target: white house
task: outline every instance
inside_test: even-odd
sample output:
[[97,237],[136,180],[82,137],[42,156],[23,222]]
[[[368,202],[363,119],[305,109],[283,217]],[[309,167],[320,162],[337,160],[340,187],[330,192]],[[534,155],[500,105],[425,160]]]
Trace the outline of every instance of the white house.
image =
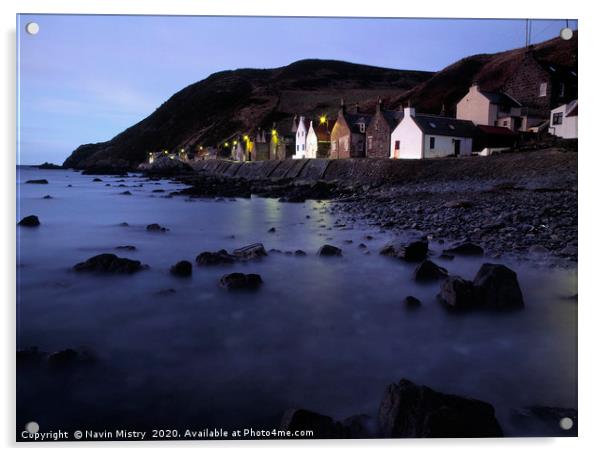
[[479,125],[485,125],[506,127],[514,131],[526,129],[526,121],[523,117],[521,104],[511,96],[503,92],[489,92],[481,90],[477,84],[473,84],[466,95],[456,104],[456,118],[464,120],[469,120]]
[[568,139],[578,138],[578,101],[575,100],[571,102],[560,106],[552,110],[550,114],[549,129],[549,133],[556,136]]
[[306,151],[305,158],[317,158],[318,152],[318,136],[315,129],[314,130],[313,121],[310,121],[309,129],[307,133],[306,144]]
[[309,126],[307,121],[304,116],[300,116],[299,121],[297,128],[295,142],[295,149],[293,159],[298,159],[307,158],[307,137]]
[[393,131],[391,137],[391,143],[390,158],[409,159],[417,159],[464,155],[472,155],[472,143],[475,127],[474,123],[470,121],[431,115],[416,114],[414,108],[405,107],[403,119]]
[[246,157],[245,156],[244,150],[242,145],[240,141],[235,141],[235,144],[233,149],[234,159],[236,161],[244,162]]

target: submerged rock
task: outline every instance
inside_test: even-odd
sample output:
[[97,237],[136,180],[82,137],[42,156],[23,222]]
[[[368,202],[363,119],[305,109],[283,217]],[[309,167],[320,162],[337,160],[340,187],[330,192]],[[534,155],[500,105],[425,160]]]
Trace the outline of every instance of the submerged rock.
[[136,249],[136,247],[132,245],[123,245],[115,247],[115,249],[120,250],[135,251]]
[[470,281],[465,280],[458,276],[450,276],[441,283],[439,298],[448,307],[455,310],[465,310],[470,309],[476,306],[476,295],[473,283]]
[[222,276],[220,280],[220,286],[228,290],[254,290],[258,288],[263,282],[261,276],[258,274],[247,274],[236,272]]
[[180,261],[171,267],[170,270],[171,274],[182,277],[189,277],[192,273],[192,264],[188,261],[184,260]]
[[129,191],[125,191],[118,194],[122,195],[131,195],[133,194]]
[[305,251],[298,249],[299,250],[295,250],[294,255],[297,256],[305,256],[307,255]]
[[94,182],[102,182],[102,179],[98,178],[95,178],[91,181]]
[[48,180],[44,179],[31,179],[33,180],[28,180],[24,183],[29,184],[48,184]]
[[270,233],[274,233],[276,232],[276,228],[275,227],[271,227],[268,231]]
[[413,296],[406,296],[408,297],[404,298],[403,303],[407,308],[416,308],[420,307],[422,303],[421,302],[420,300]]
[[318,251],[318,255],[321,256],[341,256],[343,251],[339,248],[328,244],[324,244]]
[[450,248],[443,251],[444,254],[461,255],[472,255],[479,256],[484,254],[483,250],[480,246],[470,242],[462,242],[464,243],[459,243],[455,245]]
[[113,254],[105,253],[94,256],[83,262],[77,264],[72,268],[77,272],[89,272],[130,274],[141,270],[144,268],[140,261],[119,257]]
[[380,252],[380,254],[411,262],[416,262],[425,260],[428,253],[428,241],[424,240],[418,240],[407,243],[400,243],[402,242],[387,244]]
[[249,260],[258,259],[264,257],[268,255],[262,243],[255,243],[233,250],[232,255],[236,258],[242,260]]
[[48,194],[49,195],[46,195],[42,198],[45,199],[53,199],[53,198],[52,196]]
[[434,281],[448,276],[447,270],[437,265],[433,262],[429,260],[425,260],[417,266],[413,274],[414,279],[421,282]]
[[154,223],[146,226],[146,230],[148,231],[155,232],[164,232],[168,231],[168,229],[156,223]]
[[396,384],[391,384],[387,389],[379,409],[378,420],[383,437],[423,438],[460,438],[483,437],[499,437],[504,436],[495,415],[494,407],[488,403],[479,400],[438,392],[425,386],[419,386],[406,379],[402,379]]
[[18,225],[28,227],[36,227],[40,225],[40,222],[37,216],[33,215],[30,215],[25,217],[18,222]]
[[223,249],[216,252],[210,252],[208,251],[200,253],[196,258],[196,263],[201,266],[207,266],[223,264],[232,264],[236,259],[225,250]]

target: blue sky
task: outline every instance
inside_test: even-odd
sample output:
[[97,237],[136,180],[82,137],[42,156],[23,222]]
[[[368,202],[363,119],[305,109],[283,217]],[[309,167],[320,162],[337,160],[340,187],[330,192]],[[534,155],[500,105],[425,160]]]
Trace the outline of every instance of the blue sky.
[[[328,58],[400,69],[439,70],[463,57],[478,53],[489,53],[523,46],[525,41],[525,20],[364,19],[205,17],[20,15],[18,19],[19,97],[19,164],[34,164],[46,161],[60,163],[80,144],[107,140],[147,116],[173,93],[217,71],[246,67],[267,68],[282,66],[303,58]],[[543,20],[532,22],[532,42],[538,42],[557,36],[565,21]],[[40,24],[39,34],[31,36],[23,32],[25,25],[33,21]],[[570,21],[571,28],[576,29],[576,21]]]

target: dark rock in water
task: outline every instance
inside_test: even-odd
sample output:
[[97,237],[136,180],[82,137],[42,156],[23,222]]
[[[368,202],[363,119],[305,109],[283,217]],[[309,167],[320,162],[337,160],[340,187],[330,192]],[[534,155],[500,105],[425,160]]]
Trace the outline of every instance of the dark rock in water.
[[223,249],[217,252],[208,252],[208,251],[200,253],[196,258],[196,263],[201,266],[225,264],[232,264],[236,259],[225,250]]
[[45,179],[34,179],[32,180],[28,180],[24,183],[29,184],[48,184],[48,181]]
[[146,229],[147,231],[156,232],[164,232],[168,231],[168,229],[159,225],[160,224],[155,223],[147,225]]
[[33,215],[31,215],[24,217],[20,222],[19,220],[18,225],[26,227],[36,227],[40,225],[40,222],[37,216]]
[[102,179],[98,178],[95,178],[91,181],[94,182],[102,182]]
[[135,251],[136,249],[136,247],[132,245],[123,245],[115,247],[115,249],[120,250]]
[[72,187],[72,185],[70,184],[68,184],[67,187]]
[[235,258],[242,260],[249,260],[258,259],[267,256],[267,253],[262,243],[255,243],[240,248],[233,251],[232,254]]
[[295,256],[305,256],[307,255],[305,251],[301,250],[296,250],[294,253]]
[[48,367],[54,369],[68,369],[78,367],[91,362],[94,361],[94,357],[89,353],[83,351],[81,352],[69,348],[64,350],[58,351],[49,355],[47,359]]
[[344,243],[347,244],[352,244],[353,242],[353,240],[344,240]]
[[501,428],[495,416],[494,406],[482,401],[435,391],[425,386],[419,386],[406,379],[401,379],[398,384],[390,384],[380,405],[378,420],[383,437],[422,438],[462,438],[485,437],[499,437],[503,436]]
[[389,256],[407,261],[414,262],[422,261],[426,259],[428,252],[428,241],[424,240],[418,240],[407,243],[399,243],[389,244],[383,248],[380,252],[381,255]]
[[514,424],[522,430],[527,433],[534,436],[578,436],[578,414],[576,409],[568,408],[541,406],[540,405],[522,408],[517,410],[513,410],[511,419]]
[[261,276],[257,274],[247,274],[236,272],[222,276],[220,280],[220,286],[228,290],[254,290],[258,288],[263,282]]
[[437,265],[433,262],[429,260],[425,260],[417,266],[413,274],[414,280],[424,282],[437,280],[448,276],[447,270]]
[[324,244],[318,251],[318,255],[321,256],[341,256],[343,251],[339,248],[328,244]]
[[187,277],[191,275],[192,273],[192,265],[189,261],[183,260],[184,261],[180,261],[171,267],[170,270],[171,274],[182,277]]
[[120,226],[123,227],[127,227],[130,225],[126,222],[122,222],[118,225]]
[[522,293],[518,282],[516,273],[505,266],[500,264],[484,263],[477,273],[473,282],[478,294],[480,305],[488,309],[497,310],[504,310],[519,309],[524,307],[524,303]]
[[275,227],[271,227],[268,231],[270,233],[274,233],[276,232],[276,228]]
[[50,195],[46,195],[42,198],[45,199],[51,199],[54,198]]
[[469,242],[460,243],[455,245],[449,249],[444,250],[443,253],[447,254],[468,255],[473,255],[478,256],[483,255],[484,251],[481,247],[473,243]]
[[156,189],[152,190],[152,193],[163,193],[166,191],[163,189]]
[[120,195],[131,195],[133,194],[129,191],[123,191],[125,192],[121,192]]
[[272,248],[269,251],[269,253],[282,253],[282,251],[280,249]]
[[421,302],[420,300],[413,296],[408,296],[403,300],[404,305],[408,308],[415,308],[420,307],[422,303]]
[[475,288],[472,282],[465,280],[458,276],[450,276],[441,283],[439,298],[448,307],[455,310],[466,310],[475,307],[477,301],[476,296]]
[[361,244],[358,244],[358,248],[362,249],[366,249],[367,247],[367,245],[363,243],[359,243]]
[[342,426],[334,421],[331,417],[323,415],[304,409],[289,409],[284,414],[281,420],[280,426],[280,430],[285,431],[305,431],[309,430],[313,431],[313,438],[334,438],[341,437],[342,431]]
[[129,274],[142,270],[143,266],[140,261],[117,257],[115,254],[103,253],[90,258],[84,262],[79,263],[74,266],[73,269],[78,272],[118,273]]
[[64,167],[60,165],[58,165],[48,162],[44,162],[43,164],[39,165],[38,164],[38,169],[53,170],[65,169],[64,168]]

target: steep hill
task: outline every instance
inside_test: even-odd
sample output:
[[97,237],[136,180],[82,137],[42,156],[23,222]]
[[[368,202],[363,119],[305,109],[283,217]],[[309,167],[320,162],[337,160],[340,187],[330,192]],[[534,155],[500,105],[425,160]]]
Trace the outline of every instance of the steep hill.
[[398,96],[432,76],[430,72],[396,70],[329,60],[302,60],[283,67],[272,69],[243,69],[219,72],[176,93],[149,116],[107,142],[83,145],[77,148],[63,164],[68,167],[81,168],[110,163],[114,165],[133,166],[145,160],[147,152],[166,149],[173,150],[201,145],[212,145],[220,143],[236,134],[251,132],[259,126],[267,126],[291,117],[297,113],[317,115],[325,113],[335,115],[342,96],[349,103],[361,102],[382,95]]

